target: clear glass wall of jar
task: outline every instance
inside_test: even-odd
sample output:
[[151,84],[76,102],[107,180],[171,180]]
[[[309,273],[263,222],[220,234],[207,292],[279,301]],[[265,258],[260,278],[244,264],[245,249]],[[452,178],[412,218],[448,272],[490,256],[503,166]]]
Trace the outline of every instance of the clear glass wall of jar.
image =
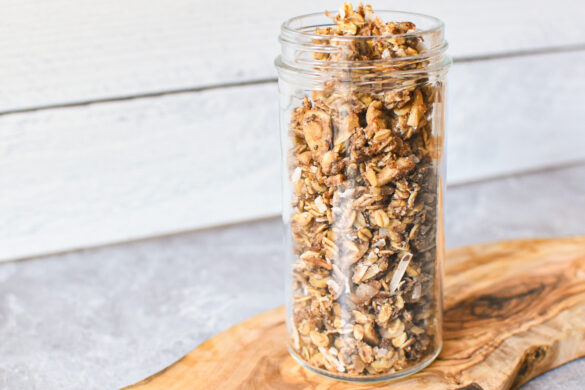
[[[376,10],[375,15],[384,21],[409,21],[415,25],[397,23],[390,31],[398,33],[369,36],[342,35],[338,30],[354,28],[345,26],[350,10],[337,19],[337,35],[326,27],[336,25],[322,13],[291,18],[282,25],[280,39],[283,51],[276,61],[279,74],[281,136],[283,155],[283,216],[286,237],[288,346],[293,357],[304,366],[325,376],[357,382],[389,380],[411,374],[429,365],[441,350],[443,234],[442,199],[444,192],[444,151],[445,76],[451,60],[445,55],[444,24],[434,17],[417,14]],[[374,20],[372,16],[362,12],[365,24]],[[359,29],[360,18],[354,15],[348,20],[357,20]]]

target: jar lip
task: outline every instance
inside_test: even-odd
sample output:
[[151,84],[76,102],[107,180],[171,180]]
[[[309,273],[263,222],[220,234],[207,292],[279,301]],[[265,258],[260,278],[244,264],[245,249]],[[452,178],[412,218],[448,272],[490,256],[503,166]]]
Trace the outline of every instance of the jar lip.
[[[372,35],[366,36],[329,35],[316,33],[313,31],[304,31],[297,27],[292,27],[292,24],[302,21],[302,20],[325,15],[324,11],[295,16],[284,21],[281,25],[281,32],[296,36],[310,38],[325,38],[343,41],[381,39],[379,38],[414,37],[435,33],[444,29],[444,22],[438,18],[427,14],[393,10],[373,10],[377,17],[381,14],[393,14],[397,16],[422,18],[432,22],[432,24],[429,28],[421,29],[416,29],[415,31],[399,34]],[[305,27],[317,27],[334,26],[333,21],[330,25],[310,25]],[[333,14],[337,11],[328,11],[329,13]]]
[[[330,67],[337,68],[347,66],[352,66],[356,68],[365,69],[373,68],[385,64],[395,64],[428,60],[435,56],[439,56],[443,57],[449,46],[448,42],[442,41],[440,45],[427,52],[411,56],[401,57],[388,59],[386,58],[360,61],[350,60],[339,60],[332,63],[327,61],[309,60],[304,61],[298,58],[296,60],[297,63],[303,63],[309,65],[318,65],[321,69],[326,69]],[[320,45],[313,45],[308,47],[316,47]]]
[[[407,78],[417,79],[428,76],[430,74],[437,74],[442,75],[446,74],[452,63],[452,59],[448,55],[443,55],[440,61],[429,68],[421,69],[403,70],[388,72],[380,76],[383,77],[401,79],[409,79]],[[286,79],[290,76],[300,73],[319,82],[322,81],[325,72],[305,67],[298,67],[286,62],[280,54],[275,60],[274,63],[279,73],[279,78]],[[352,83],[363,85],[379,83],[379,80],[364,80],[360,81],[352,80]],[[333,66],[329,71],[342,71],[349,69],[349,67],[337,69]],[[362,70],[367,70],[367,68],[353,67],[353,69]]]

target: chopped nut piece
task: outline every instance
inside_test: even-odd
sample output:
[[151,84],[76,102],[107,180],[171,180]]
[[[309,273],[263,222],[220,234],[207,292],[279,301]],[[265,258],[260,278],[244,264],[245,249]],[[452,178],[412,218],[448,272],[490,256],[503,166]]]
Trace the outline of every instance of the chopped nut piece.
[[374,324],[370,322],[364,325],[364,338],[368,343],[372,345],[372,344],[375,345],[379,343],[379,338],[375,330],[374,325]]
[[332,138],[331,124],[330,117],[328,114],[320,110],[313,109],[306,112],[303,118],[303,132],[309,148],[313,154],[319,158],[328,151]]
[[400,310],[404,308],[404,300],[401,295],[398,295],[396,298],[396,300],[395,307]]
[[365,253],[368,249],[369,244],[366,242],[361,242],[357,244],[353,242],[348,242],[347,245],[348,252],[350,255],[350,263],[352,264],[359,260]]
[[424,113],[425,109],[424,102],[423,103],[422,93],[417,89],[414,93],[415,98],[411,108],[407,124],[412,127],[417,128],[419,124],[421,118]]
[[376,321],[378,325],[383,326],[390,318],[393,312],[392,306],[387,302],[380,307],[376,316]]
[[410,156],[411,157],[401,157],[387,165],[379,172],[378,177],[378,185],[384,185],[401,178],[405,176],[412,171],[412,169],[417,165],[414,161],[414,157]]
[[328,174],[330,173],[334,162],[338,160],[338,155],[336,152],[332,151],[327,151],[323,156],[321,163],[323,173]]
[[360,284],[356,290],[356,295],[358,299],[362,302],[367,302],[377,295],[380,290],[381,284],[377,281],[373,281],[366,284]]

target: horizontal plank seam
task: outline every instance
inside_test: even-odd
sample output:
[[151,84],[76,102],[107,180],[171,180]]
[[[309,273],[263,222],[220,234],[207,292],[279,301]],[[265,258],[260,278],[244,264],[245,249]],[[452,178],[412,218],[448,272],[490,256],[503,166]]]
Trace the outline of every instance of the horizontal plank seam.
[[[225,88],[233,88],[273,83],[277,82],[277,78],[264,78],[246,81],[223,83],[204,86],[182,88],[143,93],[85,100],[66,103],[60,103],[29,107],[0,111],[0,116],[48,110],[85,106],[93,104],[116,102],[173,95],[201,92]],[[570,52],[585,51],[585,44],[572,45],[525,50],[512,52],[507,52],[484,55],[457,57],[453,59],[453,63],[467,63],[496,60],[530,56],[564,53]]]
[[585,50],[585,44],[575,44],[573,45],[569,45],[539,48],[497,53],[482,55],[477,55],[457,57],[453,59],[453,63],[463,63],[487,61],[502,59],[531,56],[553,54],[582,51]]
[[266,213],[266,214],[240,219],[235,221],[219,223],[201,227],[173,230],[161,233],[156,233],[148,235],[143,235],[131,238],[110,240],[106,242],[78,246],[62,249],[51,250],[38,254],[0,258],[0,265],[3,263],[27,261],[33,261],[59,255],[66,255],[66,254],[93,250],[97,250],[101,248],[125,245],[143,242],[153,240],[186,235],[202,231],[206,231],[234,227],[248,223],[260,223],[264,221],[269,221],[282,215],[279,213]]
[[500,174],[496,174],[481,178],[465,180],[447,185],[448,188],[458,188],[477,184],[493,182],[519,176],[527,176],[573,168],[574,167],[585,166],[585,159],[580,159],[561,163],[532,168],[520,169],[516,171]]
[[23,113],[40,111],[67,108],[83,106],[94,104],[106,103],[124,101],[165,96],[200,92],[225,88],[233,88],[272,83],[277,83],[277,78],[266,78],[247,81],[226,83],[195,87],[189,87],[177,89],[159,91],[130,95],[124,95],[113,97],[93,99],[66,103],[59,103],[33,107],[28,107],[4,111],[0,111],[0,116]]

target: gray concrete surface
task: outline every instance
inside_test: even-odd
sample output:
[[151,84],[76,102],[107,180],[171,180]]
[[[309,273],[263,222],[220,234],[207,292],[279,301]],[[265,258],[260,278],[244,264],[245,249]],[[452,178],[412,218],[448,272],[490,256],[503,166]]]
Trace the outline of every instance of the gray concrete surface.
[[[0,264],[0,389],[17,390],[40,389],[115,389],[136,382],[165,367],[211,336],[247,318],[283,303],[283,265],[281,259],[281,226],[278,218],[125,244],[9,263]],[[585,164],[450,188],[446,200],[446,230],[448,247],[506,239],[561,236],[585,234]],[[585,389],[585,358],[538,377],[524,386],[523,390],[550,389]]]

